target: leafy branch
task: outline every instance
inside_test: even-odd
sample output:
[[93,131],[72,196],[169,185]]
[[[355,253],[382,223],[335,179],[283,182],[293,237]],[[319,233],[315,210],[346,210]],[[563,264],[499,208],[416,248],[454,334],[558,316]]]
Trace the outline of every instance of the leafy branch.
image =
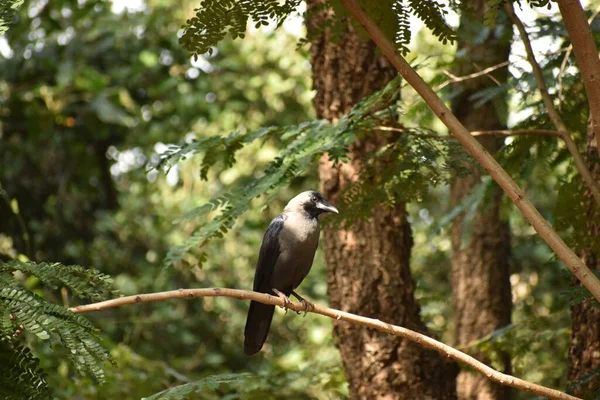
[[[183,27],[184,32],[180,39],[182,47],[193,53],[194,57],[207,53],[211,54],[214,47],[228,35],[233,39],[245,37],[247,25],[251,21],[257,29],[274,23],[278,29],[291,14],[298,11],[301,0],[287,0],[283,1],[271,0],[254,1],[248,0],[237,1],[233,0],[201,0],[194,17],[188,19]],[[417,17],[445,44],[456,40],[456,32],[445,22],[445,16],[448,12],[445,4],[436,0],[389,0],[376,2],[363,1],[363,5],[371,15],[385,26],[390,36],[395,36],[395,42],[402,53],[407,53],[411,35],[409,19],[411,14]],[[339,0],[323,3],[323,7],[330,7],[336,18],[327,20],[327,24],[331,25],[332,31],[337,32],[341,30],[345,12]],[[388,14],[390,8],[395,12],[396,26],[391,26],[393,17]],[[308,39],[301,39],[300,44],[307,43]],[[390,31],[395,30],[395,35]]]
[[575,143],[571,137],[566,126],[555,107],[546,85],[541,68],[536,60],[531,43],[524,25],[520,19],[516,14],[512,3],[507,3],[505,6],[506,11],[513,21],[517,28],[524,45],[527,54],[527,58],[532,68],[534,77],[539,91],[550,119],[560,135],[573,158],[575,166],[583,179],[595,200],[598,207],[600,207],[600,190],[579,152]]
[[8,30],[10,25],[13,23],[13,19],[17,11],[21,6],[24,2],[24,0],[7,0],[0,3],[0,35],[2,35]]
[[37,369],[37,360],[33,359],[27,349],[17,343],[17,339],[23,331],[31,333],[39,340],[45,341],[54,338],[67,350],[68,358],[80,372],[88,375],[101,382],[104,380],[104,363],[112,360],[103,345],[95,327],[86,319],[44,299],[22,285],[16,277],[15,272],[37,277],[41,283],[52,289],[63,287],[71,290],[72,294],[79,298],[97,301],[105,298],[105,293],[118,294],[110,287],[111,279],[98,271],[77,266],[67,266],[57,263],[38,263],[15,261],[0,263],[0,355],[9,359],[9,363],[0,363],[7,366],[5,373],[0,374],[0,387],[14,388],[13,393],[32,393],[26,398],[46,398],[47,388],[42,374]]

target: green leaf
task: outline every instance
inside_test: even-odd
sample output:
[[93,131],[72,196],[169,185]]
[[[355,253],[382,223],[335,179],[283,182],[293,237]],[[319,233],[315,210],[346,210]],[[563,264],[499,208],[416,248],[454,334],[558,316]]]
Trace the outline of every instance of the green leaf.
[[0,398],[7,400],[16,400],[27,399],[36,400],[51,399],[52,397],[47,385],[45,375],[39,368],[39,360],[33,357],[30,351],[26,348],[11,340],[5,339],[0,339]]
[[96,114],[101,121],[110,124],[115,124],[130,128],[136,125],[135,119],[130,116],[120,107],[111,102],[105,94],[102,94],[93,99],[89,107],[96,112]]
[[144,399],[147,400],[172,399],[186,399],[192,394],[207,391],[214,391],[223,385],[239,384],[243,384],[251,380],[255,379],[255,376],[249,373],[229,373],[210,376],[198,381],[182,385],[162,391]]

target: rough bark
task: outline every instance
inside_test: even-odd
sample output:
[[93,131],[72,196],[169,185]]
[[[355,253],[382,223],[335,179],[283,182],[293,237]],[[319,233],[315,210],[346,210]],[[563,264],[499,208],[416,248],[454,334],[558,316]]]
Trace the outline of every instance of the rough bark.
[[[465,226],[463,217],[456,218],[451,229],[453,254],[452,265],[453,301],[456,313],[455,339],[457,344],[464,345],[474,341],[510,323],[512,303],[509,276],[510,241],[508,224],[500,216],[499,208],[503,192],[494,186],[492,193],[484,200],[469,227]],[[462,14],[456,60],[458,65],[454,74],[461,76],[473,73],[507,61],[510,49],[511,25],[505,15],[501,15],[496,29],[491,30],[472,21],[482,21],[487,1],[477,0],[469,3],[470,9]],[[501,97],[478,106],[473,94],[507,81],[507,67],[492,72],[496,82],[487,75],[458,84],[455,88],[463,91],[452,102],[453,111],[468,130],[499,130],[504,128],[498,105],[506,100]],[[481,400],[508,399],[509,389],[470,371],[461,371],[457,378],[458,399]],[[459,205],[481,181],[480,173],[475,169],[468,177],[454,179],[451,185],[451,206]],[[479,141],[491,154],[499,148],[502,139],[494,137],[480,137]],[[471,355],[487,364],[490,360],[481,353],[473,351]],[[506,354],[502,354],[506,372],[510,372],[510,359]],[[470,237],[465,237],[464,229],[471,229]],[[485,31],[489,32],[484,40],[480,40]]]
[[[572,331],[569,352],[568,380],[574,387],[573,394],[580,397],[591,396],[593,391],[600,390],[600,378],[598,374],[588,382],[580,383],[580,381],[594,371],[600,368],[600,308],[594,298],[583,302],[572,307]],[[590,205],[588,213],[588,236],[600,238],[600,213],[594,202],[590,201]],[[597,250],[584,249],[580,255],[586,264],[592,269],[600,271],[600,256]],[[592,127],[588,131],[588,141],[587,148],[589,160],[599,160],[600,154]],[[590,169],[595,180],[600,183],[600,163],[594,162]]]
[[[325,231],[326,258],[328,269],[328,288],[331,306],[346,311],[383,320],[425,333],[427,329],[420,319],[420,308],[414,297],[415,284],[409,268],[412,237],[404,204],[400,204],[391,209],[376,208],[369,219],[346,229]],[[449,399],[456,398],[455,387],[456,366],[434,353],[402,339],[352,325],[334,323],[334,332],[350,385],[352,399]],[[332,42],[329,33],[321,32],[311,43],[314,86],[317,91],[314,103],[319,118],[336,119],[364,96],[384,86],[397,73],[382,56],[375,53],[376,45],[357,36],[349,27],[337,42]],[[351,146],[351,162],[334,168],[326,158],[321,160],[319,166],[321,189],[326,197],[335,203],[346,186],[356,178],[360,170],[360,158],[394,139],[393,135],[377,135],[373,134]],[[315,32],[317,27],[323,26],[323,13],[311,16],[309,27]],[[314,7],[320,1],[309,1],[309,7]]]

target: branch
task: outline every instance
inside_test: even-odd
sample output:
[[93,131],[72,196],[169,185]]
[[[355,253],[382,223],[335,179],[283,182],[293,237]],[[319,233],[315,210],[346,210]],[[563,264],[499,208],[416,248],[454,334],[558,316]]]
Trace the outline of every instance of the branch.
[[598,51],[592,35],[591,29],[582,6],[578,0],[557,0],[558,5],[570,38],[577,63],[582,76],[588,97],[592,127],[598,145],[600,145],[600,60],[598,56]]
[[556,109],[546,86],[542,71],[535,58],[531,43],[523,23],[516,14],[512,2],[505,3],[505,9],[513,21],[517,28],[526,50],[528,60],[532,68],[535,80],[551,121],[560,134],[568,150],[571,154],[574,160],[576,168],[582,177],[595,200],[598,207],[600,207],[600,190],[579,152],[576,145],[569,134],[567,128]]
[[456,83],[476,78],[481,76],[486,75],[498,69],[509,65],[510,63],[508,60],[499,64],[492,66],[480,71],[463,76],[459,77],[456,76],[447,71],[442,71],[451,78],[443,83],[436,87],[436,91],[437,91],[452,83]]
[[[335,319],[371,328],[407,339],[423,346],[434,350],[446,356],[469,366],[485,375],[491,380],[500,384],[552,399],[578,399],[565,393],[526,381],[497,371],[466,354],[450,346],[424,335],[411,330],[375,319],[369,318],[321,306],[316,305],[308,311]],[[101,302],[69,308],[73,313],[82,313],[103,310],[129,304],[162,301],[169,299],[207,297],[230,297],[242,300],[251,300],[270,305],[284,307],[284,300],[278,297],[256,292],[225,288],[206,288],[202,289],[181,289],[169,291],[128,296]],[[303,304],[289,301],[288,308],[297,312],[305,311]]]
[[[562,82],[563,78],[567,65],[569,59],[573,49],[573,45],[572,43],[566,48],[560,50],[566,52],[564,57],[557,77],[558,79],[558,84],[559,88],[558,90],[558,94],[559,100],[563,98],[562,91],[563,93],[563,86]],[[594,20],[600,13],[600,6],[594,12],[590,18],[588,18],[588,24],[591,25]],[[560,109],[560,102],[559,107]]]
[[523,191],[498,163],[468,131],[431,88],[406,61],[403,57],[398,54],[395,47],[380,29],[362,9],[356,0],[341,0],[343,5],[362,26],[388,59],[396,68],[404,78],[424,100],[430,108],[464,147],[471,156],[481,164],[521,211],[540,236],[555,252],[571,271],[593,295],[600,302],[600,280],[594,275],[580,258],[571,250],[543,217],[527,197]]
[[561,137],[560,132],[554,130],[540,129],[527,129],[525,130],[498,130],[476,131],[471,131],[470,134],[475,137],[480,136],[515,136],[519,135],[540,136],[552,136]]
[[[562,137],[561,133],[555,130],[539,129],[529,129],[525,130],[497,130],[475,131],[471,131],[470,134],[475,137],[482,136],[510,136],[525,135],[548,136]],[[394,127],[384,126],[376,126],[375,130],[406,133],[414,136],[446,140],[457,139],[452,136],[445,136],[433,134],[426,134],[416,133],[411,129]]]

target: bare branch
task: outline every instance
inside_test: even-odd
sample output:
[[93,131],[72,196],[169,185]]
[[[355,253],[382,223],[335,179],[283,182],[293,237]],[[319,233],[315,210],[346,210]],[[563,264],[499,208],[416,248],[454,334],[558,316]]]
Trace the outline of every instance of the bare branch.
[[538,129],[528,129],[526,130],[500,130],[478,131],[470,131],[471,135],[476,137],[479,136],[511,136],[526,135],[545,136],[549,136],[562,137],[560,132],[554,130]]
[[[494,382],[538,395],[554,399],[569,399],[574,400],[578,398],[556,390],[539,385],[499,372],[468,355],[450,346],[424,335],[411,330],[375,319],[369,318],[321,306],[316,305],[307,311],[350,323],[367,327],[401,337],[436,351],[446,356],[469,366],[485,375]],[[69,308],[73,313],[83,313],[104,310],[124,305],[160,301],[171,299],[207,297],[230,297],[242,300],[251,300],[266,304],[284,307],[284,299],[263,293],[227,288],[204,288],[202,289],[181,289],[169,291],[128,296],[101,302]],[[288,308],[298,312],[306,311],[302,303],[289,301]]]
[[[526,135],[562,137],[561,133],[555,130],[537,129],[530,129],[528,130],[498,130],[476,131],[471,131],[470,134],[475,137],[482,136],[511,136]],[[447,136],[432,134],[427,134],[415,133],[412,129],[384,126],[377,126],[375,130],[405,133],[420,137],[432,138],[446,140],[455,140],[455,136]]]
[[598,51],[588,22],[583,8],[578,0],[557,0],[558,5],[570,38],[575,56],[583,81],[587,93],[592,123],[592,128],[598,145],[600,145],[600,60],[598,56]]
[[600,190],[579,152],[576,145],[569,134],[566,126],[557,111],[551,98],[544,80],[542,71],[535,58],[531,43],[524,25],[520,19],[516,14],[512,2],[506,2],[505,7],[506,11],[513,21],[517,28],[526,50],[528,60],[531,65],[536,82],[551,121],[557,130],[561,133],[561,137],[572,156],[577,170],[586,184],[595,200],[598,207],[600,207]]
[[592,294],[596,299],[600,300],[600,281],[577,255],[571,250],[543,217],[527,197],[523,191],[498,163],[468,131],[439,97],[407,62],[397,52],[395,47],[381,30],[364,11],[356,0],[342,0],[343,5],[362,26],[388,59],[396,68],[404,78],[424,100],[431,109],[463,146],[470,155],[482,165],[520,210],[544,241],[551,247],[570,270]]
[[439,90],[443,88],[452,83],[456,83],[468,80],[477,78],[490,73],[498,69],[509,65],[509,61],[506,61],[499,64],[492,66],[480,71],[463,76],[458,77],[449,72],[444,70],[443,73],[452,78],[437,86],[435,90]]
[[[560,49],[561,53],[563,50],[565,53],[557,78],[558,78],[558,88],[559,86],[558,95],[559,99],[562,99],[563,86],[562,82],[564,73],[566,69],[567,63],[569,59],[573,49],[573,45],[571,44],[566,48]],[[600,8],[599,6],[588,20],[588,24],[591,25],[594,20],[600,13]],[[559,108],[560,110],[560,103]]]

